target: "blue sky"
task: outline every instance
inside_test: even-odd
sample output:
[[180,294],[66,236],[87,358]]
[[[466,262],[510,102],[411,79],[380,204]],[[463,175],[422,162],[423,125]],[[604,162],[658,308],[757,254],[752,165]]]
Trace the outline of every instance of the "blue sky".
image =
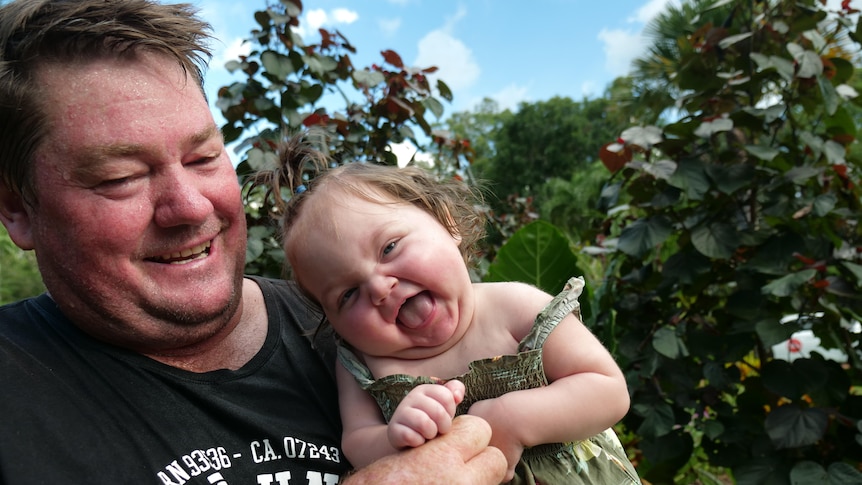
[[[443,103],[448,114],[473,108],[483,97],[492,97],[504,108],[515,108],[520,101],[542,101],[557,95],[579,100],[585,97],[598,97],[614,78],[627,72],[632,59],[643,52],[645,41],[640,37],[645,24],[668,3],[680,0],[536,0],[529,2],[497,0],[305,0],[302,23],[305,42],[317,42],[317,26],[338,29],[357,49],[353,65],[364,67],[381,60],[380,50],[392,49],[399,53],[406,64],[417,67],[439,66],[438,74],[454,92],[452,104]],[[248,46],[241,45],[254,25],[253,12],[264,7],[264,0],[191,0],[212,25],[219,41],[214,46],[216,53],[208,74],[208,90],[213,100],[218,86],[229,84],[232,78],[223,67],[226,60],[233,59]]]

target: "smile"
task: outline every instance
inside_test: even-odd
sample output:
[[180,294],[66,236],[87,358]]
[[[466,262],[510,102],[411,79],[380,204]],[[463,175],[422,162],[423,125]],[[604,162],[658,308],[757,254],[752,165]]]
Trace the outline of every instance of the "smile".
[[211,244],[211,240],[194,247],[170,254],[153,257],[151,260],[159,263],[178,264],[185,264],[208,256]]

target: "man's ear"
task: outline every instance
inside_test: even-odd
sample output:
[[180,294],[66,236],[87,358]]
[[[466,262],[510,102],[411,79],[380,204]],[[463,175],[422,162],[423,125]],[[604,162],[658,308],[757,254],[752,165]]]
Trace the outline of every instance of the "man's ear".
[[34,249],[31,220],[24,201],[20,195],[15,193],[4,186],[0,185],[0,221],[6,228],[12,241],[22,249],[27,250]]

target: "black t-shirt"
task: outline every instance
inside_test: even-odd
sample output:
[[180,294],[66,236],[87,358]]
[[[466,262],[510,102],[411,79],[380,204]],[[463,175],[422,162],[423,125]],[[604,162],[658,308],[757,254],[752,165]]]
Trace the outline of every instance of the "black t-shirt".
[[0,484],[96,483],[101,484],[218,484],[329,485],[337,483],[340,475],[350,468],[340,451],[341,432],[330,339],[316,339],[313,349],[311,334],[319,320],[283,281],[254,278],[262,289],[269,318],[269,330],[263,348],[242,369],[195,373],[172,368],[137,354],[103,344],[87,336],[64,317],[47,294],[0,308]]

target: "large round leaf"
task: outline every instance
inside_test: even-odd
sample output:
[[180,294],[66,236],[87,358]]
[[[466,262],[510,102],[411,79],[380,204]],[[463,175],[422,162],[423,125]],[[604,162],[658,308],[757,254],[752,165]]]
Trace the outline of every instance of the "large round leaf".
[[[531,284],[551,294],[556,294],[561,291],[565,283],[571,277],[585,274],[578,267],[576,257],[565,234],[553,225],[544,221],[535,221],[518,230],[500,249],[495,260],[489,267],[485,281],[518,281]],[[588,298],[582,298],[581,304],[585,314],[588,314],[586,306]]]

